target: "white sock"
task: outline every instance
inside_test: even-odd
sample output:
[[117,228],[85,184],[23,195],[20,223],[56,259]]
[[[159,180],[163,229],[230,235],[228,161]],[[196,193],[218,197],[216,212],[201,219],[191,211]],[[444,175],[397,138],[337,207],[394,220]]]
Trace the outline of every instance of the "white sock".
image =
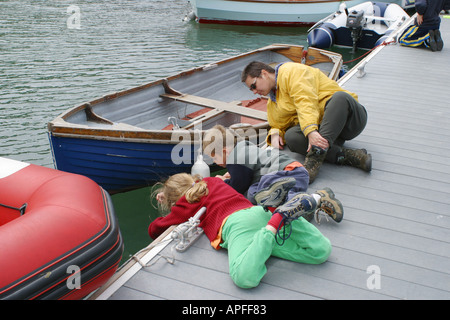
[[321,199],[321,196],[318,194],[314,193],[311,195],[315,200],[317,204],[319,204]]

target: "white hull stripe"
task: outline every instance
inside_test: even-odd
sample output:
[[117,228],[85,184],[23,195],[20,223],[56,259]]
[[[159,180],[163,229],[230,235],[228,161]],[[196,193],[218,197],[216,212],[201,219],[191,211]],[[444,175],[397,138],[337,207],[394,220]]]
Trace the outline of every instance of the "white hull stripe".
[[0,157],[0,179],[9,176],[30,165],[29,163],[26,163],[15,160]]

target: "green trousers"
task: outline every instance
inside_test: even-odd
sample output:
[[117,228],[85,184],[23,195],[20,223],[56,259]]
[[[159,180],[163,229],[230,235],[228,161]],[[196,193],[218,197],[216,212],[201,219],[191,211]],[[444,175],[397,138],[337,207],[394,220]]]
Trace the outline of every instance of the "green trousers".
[[274,234],[265,228],[272,214],[266,211],[260,206],[254,206],[254,207],[233,213],[227,220],[222,230],[222,236],[223,242],[220,246],[228,250],[229,264],[230,275],[236,285],[242,288],[250,288],[258,286],[261,280],[267,271],[265,264],[269,257],[273,256],[296,262],[312,264],[319,264],[326,261],[331,251],[331,245],[329,240],[321,234],[319,230],[313,225],[302,218],[295,220],[291,223],[292,229],[291,235],[281,246],[276,243]]

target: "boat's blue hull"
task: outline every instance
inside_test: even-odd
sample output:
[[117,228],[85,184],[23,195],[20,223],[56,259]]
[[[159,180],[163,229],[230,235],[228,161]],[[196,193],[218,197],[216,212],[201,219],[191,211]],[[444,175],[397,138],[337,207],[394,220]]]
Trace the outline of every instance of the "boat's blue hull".
[[180,160],[177,153],[175,162],[171,153],[176,145],[171,144],[128,142],[79,138],[57,137],[50,134],[49,137],[53,155],[55,167],[60,170],[84,175],[92,179],[109,192],[113,193],[147,186],[164,179],[173,174],[181,172],[190,172],[194,158],[194,144],[182,150],[189,150],[190,154],[180,155],[184,160]]

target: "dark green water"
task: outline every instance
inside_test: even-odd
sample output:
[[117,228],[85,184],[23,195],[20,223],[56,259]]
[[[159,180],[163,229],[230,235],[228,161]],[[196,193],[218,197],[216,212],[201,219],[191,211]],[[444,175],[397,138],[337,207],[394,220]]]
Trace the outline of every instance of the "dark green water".
[[127,260],[130,256],[134,254],[151,242],[147,230],[150,222],[158,216],[157,210],[153,209],[150,202],[150,198],[151,188],[149,187],[124,193],[118,194],[112,196],[115,212],[118,217],[121,230],[125,245],[123,257],[123,261]]
[[[307,46],[307,28],[285,28],[206,25],[182,21],[191,8],[187,0],[111,0],[107,1],[79,0],[72,2],[61,0],[0,0],[0,156],[50,167],[54,167],[47,135],[47,123],[65,110],[73,106],[113,92],[130,88],[192,68],[275,43],[296,44]],[[125,258],[148,244],[147,226],[156,214],[150,205],[148,188],[112,196],[125,242]],[[337,49],[347,61],[361,55],[364,50],[352,55],[349,49]],[[70,5],[75,5],[79,13],[68,10]],[[79,20],[71,20],[77,13]]]

